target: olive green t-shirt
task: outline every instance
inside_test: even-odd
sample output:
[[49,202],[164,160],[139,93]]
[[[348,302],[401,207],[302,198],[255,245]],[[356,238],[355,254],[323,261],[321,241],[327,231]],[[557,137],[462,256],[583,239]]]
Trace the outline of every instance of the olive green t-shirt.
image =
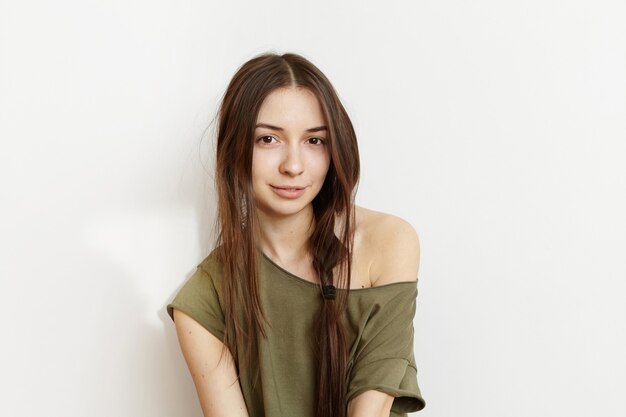
[[[319,285],[289,273],[260,251],[259,286],[263,307],[269,323],[266,327],[267,337],[259,340],[258,363],[251,364],[260,370],[260,383],[253,389],[252,383],[253,369],[239,369],[241,388],[250,417],[315,417],[315,405],[316,363],[314,353],[314,322],[323,302]],[[417,281],[394,283],[368,288],[350,290],[344,321],[349,349],[349,359],[347,373],[348,388],[346,403],[359,394],[368,390],[379,390],[394,397],[390,417],[399,417],[424,408],[425,404],[419,389],[413,347],[413,320],[416,307]],[[196,270],[166,309],[173,320],[173,309],[178,309],[191,317],[222,341],[225,325],[220,267],[213,252],[198,265]]]

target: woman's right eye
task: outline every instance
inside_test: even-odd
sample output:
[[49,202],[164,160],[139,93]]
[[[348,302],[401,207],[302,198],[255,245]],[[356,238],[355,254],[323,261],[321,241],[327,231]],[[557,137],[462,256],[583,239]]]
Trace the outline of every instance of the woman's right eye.
[[273,140],[275,140],[276,139],[272,136],[271,136],[265,135],[267,136],[262,136],[257,140],[264,144],[271,144]]

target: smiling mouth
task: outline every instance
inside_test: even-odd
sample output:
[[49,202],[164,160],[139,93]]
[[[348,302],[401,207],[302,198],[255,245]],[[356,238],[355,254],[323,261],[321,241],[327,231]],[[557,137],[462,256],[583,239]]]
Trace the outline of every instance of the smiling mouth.
[[306,187],[290,186],[275,186],[271,185],[271,187],[277,189],[281,190],[296,191],[304,189]]
[[297,199],[304,195],[307,187],[283,186],[277,186],[269,185],[275,194],[281,198],[293,200],[291,199]]

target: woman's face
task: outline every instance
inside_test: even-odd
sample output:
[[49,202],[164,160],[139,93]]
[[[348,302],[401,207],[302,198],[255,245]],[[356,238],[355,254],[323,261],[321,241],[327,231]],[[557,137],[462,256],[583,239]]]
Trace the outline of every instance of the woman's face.
[[307,89],[295,87],[277,89],[268,95],[262,104],[258,114],[254,136],[252,168],[253,189],[257,208],[269,217],[282,218],[295,215],[311,208],[311,203],[322,187],[330,164],[330,158],[327,146],[328,131],[321,106],[315,95]]

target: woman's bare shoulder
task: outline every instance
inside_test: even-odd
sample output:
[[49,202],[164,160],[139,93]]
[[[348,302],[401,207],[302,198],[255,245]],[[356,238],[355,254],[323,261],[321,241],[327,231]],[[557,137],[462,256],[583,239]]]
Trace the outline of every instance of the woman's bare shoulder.
[[370,261],[369,276],[372,286],[378,286],[396,282],[416,281],[419,267],[420,249],[419,238],[413,226],[405,220],[397,216],[356,206],[355,210],[355,237],[360,243],[362,253],[367,255]]

